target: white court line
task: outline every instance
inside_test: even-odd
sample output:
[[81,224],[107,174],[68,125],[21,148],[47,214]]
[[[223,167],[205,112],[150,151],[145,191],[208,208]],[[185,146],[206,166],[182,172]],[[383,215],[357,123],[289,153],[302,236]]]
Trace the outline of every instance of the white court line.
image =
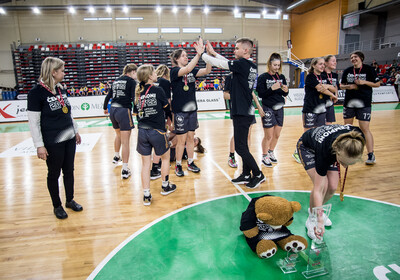
[[[224,174],[227,179],[231,182],[232,178],[214,161],[211,157],[207,156],[216,167]],[[237,184],[232,183],[239,191],[248,201],[251,201],[251,197]]]

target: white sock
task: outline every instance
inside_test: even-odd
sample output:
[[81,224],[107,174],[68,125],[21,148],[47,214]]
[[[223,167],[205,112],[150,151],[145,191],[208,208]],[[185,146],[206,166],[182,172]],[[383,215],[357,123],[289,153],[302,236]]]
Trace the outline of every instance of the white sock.
[[188,160],[188,164],[191,164],[193,162],[193,158],[188,158],[187,162]]
[[150,197],[150,189],[145,189],[143,190],[144,196],[148,197],[149,195]]
[[181,162],[181,161],[176,160],[176,165],[182,165]]
[[128,168],[128,163],[123,163],[122,168],[122,169],[127,170]]
[[120,157],[119,152],[115,152],[114,155],[114,156],[119,158]]
[[162,181],[162,187],[167,187],[169,183],[169,181]]

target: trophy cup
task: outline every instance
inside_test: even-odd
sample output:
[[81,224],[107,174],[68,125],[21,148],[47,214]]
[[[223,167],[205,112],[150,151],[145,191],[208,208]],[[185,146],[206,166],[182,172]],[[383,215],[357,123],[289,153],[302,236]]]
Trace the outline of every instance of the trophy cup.
[[[312,243],[307,253],[302,252],[302,256],[307,262],[307,266],[306,271],[302,272],[303,276],[307,279],[327,274],[329,273],[327,266],[329,263],[329,252],[327,247],[321,236],[321,239],[316,238],[315,240],[312,240]],[[330,213],[332,205],[328,204],[322,206],[313,208],[311,217],[312,221],[315,226],[317,232],[324,230],[324,225]]]
[[296,265],[297,262],[299,262],[298,257],[298,253],[290,249],[287,253],[287,254],[286,258],[278,260],[277,263],[277,265],[281,268],[282,272],[286,274],[290,273],[297,272]]

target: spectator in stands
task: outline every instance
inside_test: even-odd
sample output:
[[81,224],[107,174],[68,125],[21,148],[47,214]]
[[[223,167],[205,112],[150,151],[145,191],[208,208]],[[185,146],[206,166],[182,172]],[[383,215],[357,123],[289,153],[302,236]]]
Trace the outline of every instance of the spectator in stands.
[[396,92],[399,98],[400,98],[399,92],[400,88],[400,71],[397,71],[395,77],[394,85],[395,87]]

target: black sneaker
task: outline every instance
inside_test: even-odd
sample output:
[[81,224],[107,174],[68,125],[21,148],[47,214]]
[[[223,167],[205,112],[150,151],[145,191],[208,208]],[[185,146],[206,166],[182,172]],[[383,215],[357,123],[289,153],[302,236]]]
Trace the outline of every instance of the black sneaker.
[[156,167],[154,170],[153,168],[150,172],[150,179],[153,180],[157,179],[161,177],[161,173]]
[[131,172],[129,168],[128,169],[124,170],[126,169],[122,169],[121,174],[122,179],[126,179],[130,177],[131,176]]
[[188,170],[194,172],[194,173],[198,173],[200,172],[200,168],[195,165],[194,160],[193,162],[189,164],[188,162]]
[[114,156],[113,160],[112,161],[113,164],[117,165],[121,160],[121,158],[119,157]]
[[175,170],[175,174],[179,177],[183,177],[184,175],[184,171],[183,173],[182,166],[180,165],[176,165]]
[[55,215],[58,219],[66,219],[68,216],[66,212],[65,211],[62,206],[58,206],[60,207],[54,208],[54,211],[53,211]]
[[78,212],[83,210],[83,207],[75,201],[73,200],[69,201],[71,202],[66,202],[65,206],[67,207],[65,208],[70,208],[74,211]]
[[161,194],[163,195],[167,195],[175,191],[176,189],[176,185],[174,184],[168,184],[168,186],[164,187],[162,185],[162,189]]
[[370,165],[374,165],[376,161],[374,153],[368,153],[368,158],[365,163],[365,164]]
[[257,176],[254,176],[251,178],[249,183],[247,184],[246,185],[247,188],[251,188],[253,189],[257,187],[263,182],[266,180],[265,175],[264,177],[263,173],[259,173],[261,174]]
[[143,200],[143,204],[146,206],[152,205],[151,204],[152,198],[151,194],[148,196],[144,196]]
[[161,167],[162,161],[160,158],[160,161],[157,165],[156,163],[157,169],[160,173],[161,171]]
[[251,177],[252,176],[248,175],[241,174],[240,176],[236,178],[231,180],[232,183],[237,184],[245,184],[249,183],[249,182],[251,178]]

